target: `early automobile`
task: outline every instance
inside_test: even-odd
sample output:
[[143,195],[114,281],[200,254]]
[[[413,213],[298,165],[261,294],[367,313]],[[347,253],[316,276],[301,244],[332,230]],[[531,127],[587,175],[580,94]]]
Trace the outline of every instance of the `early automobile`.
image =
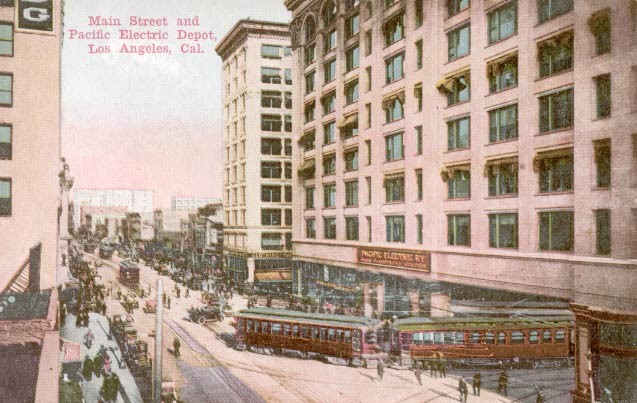
[[144,304],[143,311],[146,313],[155,313],[156,311],[156,305],[157,307],[156,299],[147,299]]
[[218,307],[206,306],[194,308],[189,308],[188,313],[191,321],[198,323],[202,325],[209,321],[222,321],[224,318],[222,311]]

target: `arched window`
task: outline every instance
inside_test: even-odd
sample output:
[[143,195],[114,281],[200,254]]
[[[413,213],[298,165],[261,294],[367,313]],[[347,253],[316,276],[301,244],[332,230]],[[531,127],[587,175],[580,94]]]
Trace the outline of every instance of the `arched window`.
[[475,332],[471,334],[471,338],[470,342],[473,344],[477,344],[480,343],[480,333]]
[[563,330],[557,330],[555,333],[555,343],[557,344],[561,344],[565,343],[565,331]]
[[532,344],[538,344],[539,342],[539,331],[535,330],[529,332],[529,343]]
[[306,44],[314,40],[316,33],[316,24],[314,20],[314,18],[310,17],[306,19],[304,29],[304,40]]
[[511,334],[511,344],[523,344],[524,342],[524,333],[520,331],[513,331]]
[[549,330],[545,330],[543,333],[543,334],[542,342],[545,344],[549,344],[552,342],[551,331]]
[[322,13],[322,18],[324,26],[328,26],[330,24],[335,20],[337,12],[337,8],[335,2],[331,0],[325,3],[324,6]]
[[506,333],[504,332],[500,332],[498,335],[498,344],[506,344]]
[[489,332],[488,331],[485,335],[485,343],[488,344],[495,344],[495,336],[493,333]]

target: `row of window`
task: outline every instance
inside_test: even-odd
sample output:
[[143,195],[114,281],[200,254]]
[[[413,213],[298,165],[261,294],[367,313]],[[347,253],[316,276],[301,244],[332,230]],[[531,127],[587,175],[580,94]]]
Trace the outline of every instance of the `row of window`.
[[[261,211],[261,225],[266,226],[281,226],[283,225],[288,226],[292,225],[292,209],[286,209],[262,208]],[[283,222],[282,217],[286,220]]]
[[284,115],[284,119],[282,122],[282,116],[277,114],[261,114],[261,131],[270,132],[281,132],[283,128],[284,132],[292,132],[292,115]]
[[[564,344],[566,341],[566,330],[562,329],[553,331],[548,329],[544,330],[532,330],[524,331],[520,330],[493,332],[473,332],[469,333],[461,332],[417,332],[411,334],[411,344],[416,345],[454,345],[477,344],[524,344],[525,342],[529,344]],[[410,343],[405,343],[408,348]]]
[[[0,178],[0,217],[7,217],[12,215],[12,182],[11,178]],[[13,57],[13,24],[6,22],[0,22],[0,56]],[[0,107],[11,107],[13,104],[13,75],[10,73],[0,73]],[[12,160],[12,125],[3,123],[0,126],[0,160]]]
[[[559,211],[538,212],[539,233],[538,246],[541,251],[561,251],[568,252],[573,251],[574,239],[574,211]],[[489,247],[514,249],[518,249],[518,213],[488,213],[489,225]],[[471,214],[447,214],[447,244],[453,246],[471,246]],[[611,255],[611,215],[608,209],[594,210],[596,241],[596,254],[601,255]],[[385,242],[405,243],[405,215],[385,215],[385,222],[386,233]],[[359,240],[359,216],[345,216],[345,240]],[[323,217],[323,239],[337,239],[337,217]],[[305,237],[312,239],[316,238],[316,218],[305,218]],[[416,224],[416,243],[423,244],[423,216],[419,214],[414,217]],[[372,217],[366,217],[368,232],[367,241],[372,243]]]
[[[282,84],[281,72],[281,68],[265,67],[261,67],[261,82],[268,84]],[[288,69],[284,69],[284,80],[286,85],[292,85],[292,74],[291,69],[287,68]]]

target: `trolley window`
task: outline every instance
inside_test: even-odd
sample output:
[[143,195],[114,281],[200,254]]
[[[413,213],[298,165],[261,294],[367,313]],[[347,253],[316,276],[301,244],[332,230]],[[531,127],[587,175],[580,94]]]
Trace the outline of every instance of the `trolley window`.
[[565,331],[563,330],[557,330],[555,333],[555,343],[557,344],[561,344],[565,343]]
[[279,323],[272,323],[272,334],[276,334],[277,335],[281,334],[282,330],[282,325]]
[[283,333],[285,337],[290,337],[291,331],[291,326],[288,324],[284,324],[283,327]]
[[350,343],[351,339],[351,331],[349,330],[345,330],[344,333],[344,342],[346,343]]
[[297,325],[293,325],[292,328],[292,337],[299,337],[299,326]]
[[311,337],[311,333],[310,328],[306,326],[302,326],[301,329],[301,337],[305,339],[310,339]]
[[327,329],[325,328],[320,328],[320,340],[322,341],[326,341],[327,339]]
[[464,343],[464,339],[465,335],[464,332],[456,332],[455,336],[455,340],[454,344],[457,345],[463,345]]
[[255,321],[255,332],[259,333],[260,331],[261,333],[261,322],[259,321]]
[[506,344],[506,333],[502,332],[501,331],[498,335],[498,344]]
[[552,342],[552,338],[551,331],[549,330],[545,330],[543,333],[543,337],[542,342],[545,344],[549,344]]
[[319,328],[315,327],[313,327],[312,330],[312,339],[315,340],[319,340]]
[[434,342],[434,334],[431,332],[425,332],[423,335],[423,344],[426,345],[432,345]]
[[485,343],[488,344],[495,344],[495,336],[493,333],[489,332],[488,331],[485,335]]
[[269,334],[270,332],[271,323],[269,322],[262,322],[262,332],[265,334]]
[[352,334],[352,348],[354,352],[360,352],[361,350],[361,334],[359,330],[355,330]]
[[529,332],[529,343],[532,344],[538,344],[539,342],[539,331],[535,330]]
[[443,344],[443,334],[441,333],[436,333],[438,332],[434,333],[433,332],[434,340],[434,344],[441,345],[439,344]]
[[513,331],[511,334],[511,344],[523,344],[524,342],[524,333],[519,331]]
[[480,339],[481,337],[480,333],[475,332],[471,334],[471,343],[474,344],[478,344],[480,343]]
[[453,332],[445,332],[444,335],[444,344],[453,344],[455,339],[455,333]]
[[412,340],[414,345],[422,345],[423,343],[423,338],[424,334],[422,333],[413,333],[412,336]]
[[341,329],[337,329],[336,332],[336,341],[340,343],[344,342],[343,341],[343,330]]
[[242,318],[238,318],[237,321],[237,328],[241,330],[244,330],[245,320]]
[[254,325],[253,321],[248,319],[247,322],[247,331],[250,332],[254,330]]
[[332,342],[336,341],[335,337],[336,331],[335,333],[335,329],[331,328],[329,328],[327,332],[328,337],[327,338],[328,341]]

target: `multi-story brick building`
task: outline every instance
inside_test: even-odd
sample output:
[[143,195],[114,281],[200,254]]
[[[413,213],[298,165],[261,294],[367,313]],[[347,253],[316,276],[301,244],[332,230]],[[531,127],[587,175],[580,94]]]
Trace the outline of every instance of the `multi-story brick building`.
[[[376,310],[402,313],[427,308],[427,283],[441,281],[551,296],[571,301],[577,314],[578,400],[589,396],[586,353],[591,350],[596,383],[615,389],[609,368],[616,364],[614,356],[621,341],[603,342],[598,335],[634,329],[637,322],[635,307],[637,236],[637,135],[637,5],[634,1],[396,0],[287,0],[285,4],[293,14],[291,27],[294,56],[294,156],[293,293],[325,299],[360,295],[367,315],[374,310],[369,295],[376,295]],[[637,363],[630,359],[619,364],[634,369]],[[612,329],[602,322],[615,321]]]
[[225,218],[224,237],[225,269],[238,285],[255,284],[258,288],[289,287],[291,247],[292,195],[291,183],[292,175],[292,77],[291,72],[292,58],[287,24],[248,20],[240,20],[215,48],[223,60],[224,162],[224,194]]

